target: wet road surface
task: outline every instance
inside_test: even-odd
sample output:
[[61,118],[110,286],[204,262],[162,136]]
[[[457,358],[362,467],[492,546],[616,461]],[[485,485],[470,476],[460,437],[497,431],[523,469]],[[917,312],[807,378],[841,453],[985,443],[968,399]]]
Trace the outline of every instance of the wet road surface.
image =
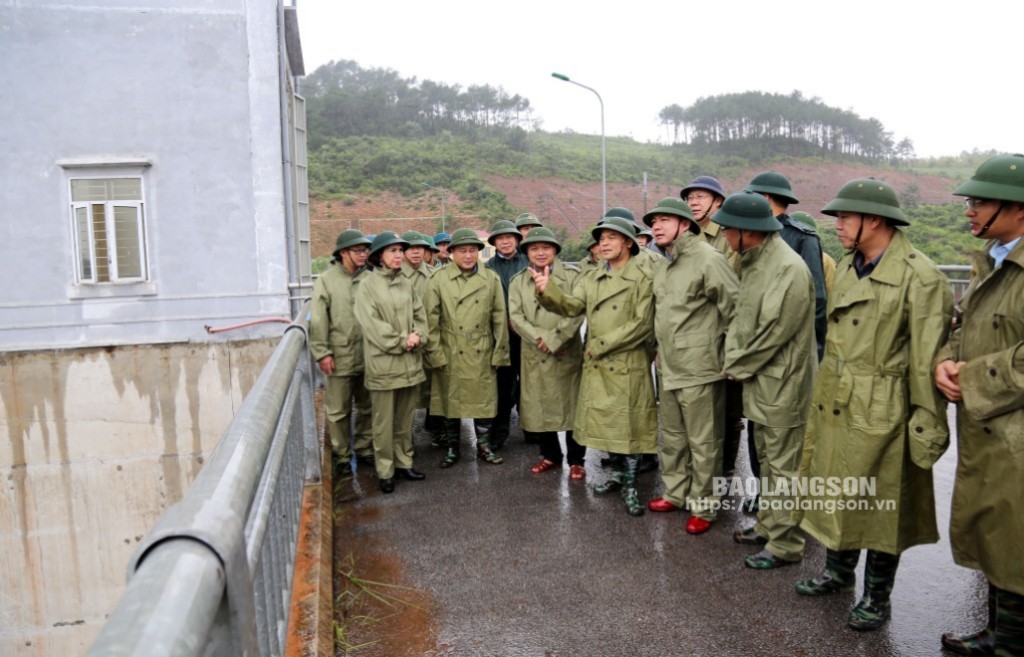
[[[505,463],[492,466],[474,458],[471,423],[463,422],[462,461],[446,471],[437,467],[442,451],[432,447],[417,422],[415,467],[427,475],[426,482],[399,482],[395,494],[381,495],[372,468],[360,467],[355,479],[341,482],[336,548],[343,559],[351,551],[360,576],[416,589],[416,610],[395,613],[379,624],[383,641],[354,654],[505,656],[654,656],[679,655],[912,656],[949,655],[940,649],[939,637],[944,630],[976,630],[985,624],[986,581],[980,574],[953,565],[948,542],[948,517],[956,450],[952,447],[937,465],[935,474],[940,544],[914,547],[903,554],[894,592],[892,620],[878,632],[862,633],[846,628],[846,615],[861,592],[864,558],[858,570],[858,589],[822,598],[799,597],[793,590],[794,580],[821,572],[825,549],[809,538],[803,563],[770,571],[753,571],[743,566],[743,556],[758,550],[732,542],[733,530],[753,524],[754,517],[737,510],[723,511],[710,531],[697,537],[684,533],[685,512],[628,517],[617,494],[596,496],[591,489],[610,475],[598,463],[601,453],[588,453],[586,481],[568,481],[568,467],[534,476],[529,469],[539,458],[537,447],[524,444],[517,426],[502,453]],[[638,487],[643,502],[662,492],[658,472],[641,475]],[[745,462],[737,473],[749,475]]]

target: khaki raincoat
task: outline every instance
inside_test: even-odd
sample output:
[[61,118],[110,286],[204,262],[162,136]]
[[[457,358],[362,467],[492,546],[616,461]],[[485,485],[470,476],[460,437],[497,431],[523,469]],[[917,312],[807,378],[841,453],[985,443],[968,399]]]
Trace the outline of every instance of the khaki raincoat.
[[[580,331],[583,317],[565,317],[543,308],[535,293],[536,287],[529,270],[523,270],[511,279],[509,290],[510,320],[514,329],[522,339],[519,406],[520,424],[524,430],[532,432],[572,431],[579,388],[583,352]],[[561,289],[572,290],[580,274],[579,269],[555,259],[549,280],[556,281]],[[542,352],[535,341],[539,336],[552,353]]]
[[658,346],[661,384],[666,391],[723,380],[722,359],[726,328],[733,317],[734,304],[738,289],[738,280],[725,258],[698,236],[686,230],[673,242],[673,259],[664,259],[654,273],[654,288],[656,307],[654,328]]
[[616,270],[602,269],[582,275],[572,292],[562,290],[552,278],[540,299],[545,308],[567,316],[587,315],[587,341],[574,427],[574,438],[580,445],[619,454],[657,453],[657,422],[649,354],[653,341],[653,286],[651,278],[632,257],[625,266]]
[[851,489],[804,496],[817,504],[804,511],[801,528],[832,550],[870,549],[897,555],[911,546],[938,541],[931,468],[948,446],[946,404],[933,383],[931,361],[948,334],[952,303],[948,280],[929,259],[913,247],[901,231],[897,230],[877,266],[865,278],[858,278],[852,255],[845,255],[839,263],[828,310],[829,330],[812,400],[800,473],[802,477],[874,478],[874,496]]
[[814,285],[809,272],[799,255],[790,249],[777,233],[769,233],[762,244],[747,251],[741,256],[742,282],[736,303],[735,314],[726,336],[724,372],[743,382],[743,406],[746,417],[760,425],[783,428],[795,427],[805,423],[817,361],[814,340]]
[[958,460],[951,511],[950,536],[955,563],[982,571],[994,586],[1024,596],[1024,562],[1019,551],[1024,544],[1024,363],[1024,240],[1020,241],[998,269],[993,270],[993,262],[988,254],[992,241],[974,255],[971,285],[959,304],[952,334],[936,359],[936,364],[942,360],[967,361],[958,372],[964,402],[957,404]]
[[339,263],[329,267],[315,282],[312,296],[309,340],[311,353],[317,362],[327,356],[333,356],[336,368],[331,376],[351,376],[364,372],[362,334],[353,312],[353,307],[358,286],[367,272],[360,270],[353,275]]
[[467,275],[454,263],[433,272],[429,282],[425,306],[429,328],[429,341],[425,356],[428,364],[432,369],[430,413],[450,418],[492,418],[497,410],[496,367],[509,365],[509,340],[504,297],[500,279],[494,272],[480,265]]
[[740,258],[739,254],[730,247],[725,237],[721,232],[721,225],[709,221],[707,226],[701,229],[701,235],[707,243],[725,256],[733,271],[739,273],[739,262]]
[[[417,385],[425,380],[421,354],[428,342],[427,320],[422,303],[401,271],[393,272],[384,268],[377,268],[362,280],[356,295],[354,313],[362,331],[365,365],[364,379],[367,390],[393,390]],[[406,340],[413,330],[421,336],[421,346],[411,351],[406,351]]]
[[411,283],[414,290],[421,302],[425,301],[429,279],[433,273],[434,269],[423,263],[418,269],[413,267],[407,262],[403,261],[401,267],[401,274]]

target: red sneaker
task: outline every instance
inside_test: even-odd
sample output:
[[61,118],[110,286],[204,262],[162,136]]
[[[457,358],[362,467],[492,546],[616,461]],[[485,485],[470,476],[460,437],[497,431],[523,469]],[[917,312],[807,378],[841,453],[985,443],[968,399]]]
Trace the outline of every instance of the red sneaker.
[[648,503],[648,508],[654,512],[672,512],[678,510],[678,506],[662,497],[651,499]]
[[691,516],[687,522],[685,528],[686,532],[694,535],[701,534],[709,530],[712,523],[696,516]]

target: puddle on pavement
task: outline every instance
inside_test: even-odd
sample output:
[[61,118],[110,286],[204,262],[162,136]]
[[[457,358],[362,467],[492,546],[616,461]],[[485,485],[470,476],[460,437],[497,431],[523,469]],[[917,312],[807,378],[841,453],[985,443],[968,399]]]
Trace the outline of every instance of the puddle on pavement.
[[424,656],[444,654],[437,646],[437,625],[433,619],[438,610],[437,603],[427,592],[409,587],[403,579],[403,562],[398,556],[384,548],[383,537],[365,529],[367,524],[377,519],[386,510],[358,503],[360,490],[375,484],[377,479],[358,477],[355,482],[347,478],[336,488],[334,540],[335,655],[354,655],[358,657],[399,656]]

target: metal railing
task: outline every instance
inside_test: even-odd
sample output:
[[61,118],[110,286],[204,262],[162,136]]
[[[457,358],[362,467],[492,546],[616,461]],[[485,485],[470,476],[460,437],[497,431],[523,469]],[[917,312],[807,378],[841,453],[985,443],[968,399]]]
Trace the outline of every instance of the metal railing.
[[951,287],[954,303],[958,303],[966,291],[969,284],[969,276],[971,269],[971,265],[938,265],[939,269],[946,275],[949,280]]
[[[132,557],[126,591],[90,651],[90,657],[108,656],[235,655],[267,657],[283,655],[299,522],[304,484],[320,481],[319,441],[315,424],[312,371],[304,322],[289,326],[249,394],[183,499],[166,511]],[[298,316],[307,317],[308,303]]]

